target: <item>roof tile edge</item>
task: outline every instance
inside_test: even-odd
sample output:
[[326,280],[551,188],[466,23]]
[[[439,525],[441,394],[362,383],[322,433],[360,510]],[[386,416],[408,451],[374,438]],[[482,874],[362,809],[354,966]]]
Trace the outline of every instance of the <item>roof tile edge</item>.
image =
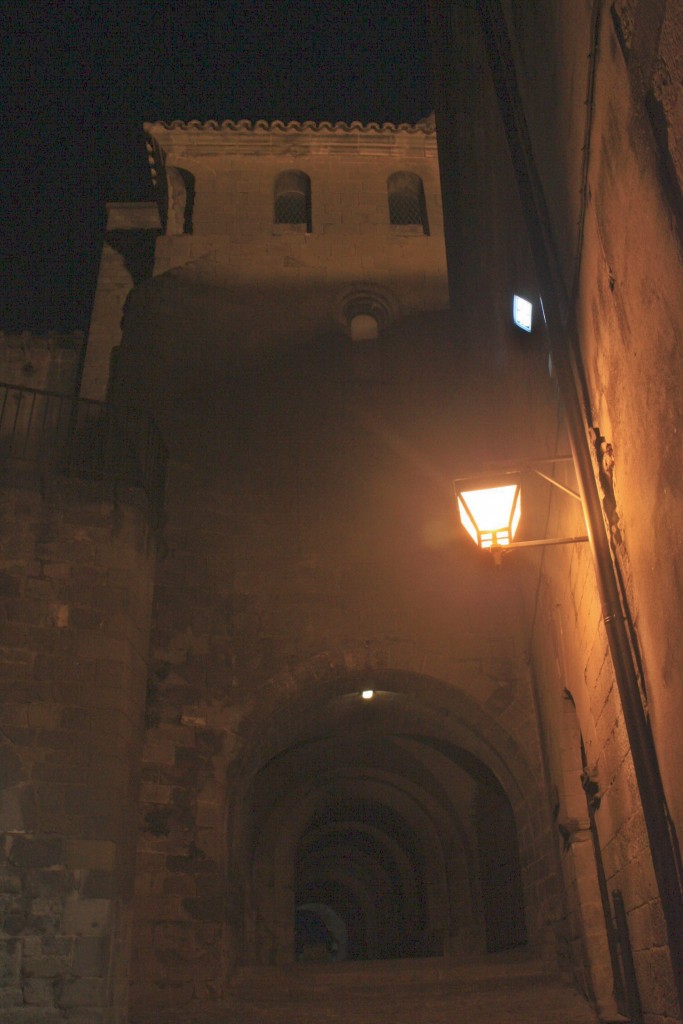
[[366,124],[356,121],[349,123],[338,121],[334,123],[327,121],[316,122],[311,120],[302,122],[293,120],[286,123],[280,120],[269,121],[263,120],[252,121],[245,119],[237,121],[227,120],[220,122],[213,120],[202,122],[198,120],[183,121],[181,120],[144,122],[143,129],[146,134],[152,134],[155,129],[168,130],[222,132],[248,132],[261,131],[284,132],[301,132],[305,131],[324,132],[394,133],[399,132],[433,134],[435,130],[433,117],[429,116],[416,124],[401,123],[397,125],[391,122],[370,122]]

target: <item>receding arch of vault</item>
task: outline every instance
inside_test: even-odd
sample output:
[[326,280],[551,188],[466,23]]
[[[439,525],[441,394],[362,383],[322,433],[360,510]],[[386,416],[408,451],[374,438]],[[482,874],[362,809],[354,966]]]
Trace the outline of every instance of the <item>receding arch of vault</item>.
[[[450,899],[443,848],[435,821],[437,809],[432,807],[434,818],[424,805],[430,802],[418,789],[399,777],[371,777],[359,770],[342,774],[326,773],[314,781],[304,780],[287,794],[258,828],[252,854],[254,870],[255,943],[251,955],[270,961],[289,962],[292,957],[292,936],[291,927],[298,848],[316,814],[322,813],[331,801],[352,803],[365,800],[393,809],[400,818],[411,823],[410,831],[420,848],[420,858],[425,865],[423,891],[425,902],[423,932],[444,937],[449,927],[448,908],[454,904],[469,904],[469,897],[459,892],[457,900]],[[459,879],[468,878],[467,856],[452,837],[451,861],[460,865]],[[270,941],[270,951],[264,952]]]
[[[343,733],[344,729],[368,738],[380,734],[407,742],[418,742],[471,773],[474,766],[494,779],[509,801],[518,838],[527,919],[532,943],[538,946],[549,940],[547,924],[557,916],[552,896],[544,892],[535,867],[550,855],[552,839],[536,741],[518,737],[510,726],[522,715],[493,714],[454,683],[398,668],[383,668],[383,659],[365,648],[361,651],[344,652],[313,659],[295,672],[268,681],[240,729],[243,754],[231,769],[230,843],[228,851],[231,877],[241,879],[246,920],[259,874],[266,873],[267,884],[273,886],[273,870],[262,861],[253,874],[249,871],[255,843],[253,804],[257,780],[266,766],[297,747]],[[297,805],[299,835],[303,833],[316,802],[307,805],[301,790],[291,804],[282,801],[267,830],[271,840],[284,820],[281,810]],[[292,865],[297,831],[290,828],[280,842],[290,843],[285,860]],[[372,688],[378,694],[370,709],[361,709],[360,690]],[[461,860],[468,865],[467,886],[476,885],[467,856],[467,843],[460,839]],[[291,867],[276,880],[284,888],[292,885]],[[289,912],[277,914],[276,927],[289,926]],[[247,946],[255,947],[253,921]],[[366,714],[366,722],[359,722],[360,714]]]
[[318,919],[323,921],[329,932],[335,939],[337,943],[337,959],[346,959],[348,944],[348,931],[344,920],[326,903],[308,902],[310,903],[297,903],[297,914],[303,914],[307,913],[315,915]]
[[[458,806],[451,794],[425,770],[413,751],[421,745],[413,740],[396,743],[394,739],[376,734],[370,737],[353,736],[353,764],[349,764],[347,743],[342,737],[325,738],[302,745],[268,763],[255,779],[251,792],[251,804],[256,835],[262,837],[269,834],[267,819],[275,824],[270,826],[283,836],[287,823],[295,821],[298,805],[304,802],[308,793],[323,794],[338,780],[354,780],[368,789],[371,779],[386,786],[383,798],[409,821],[408,799],[424,812],[425,820],[420,822],[421,843],[432,845],[423,852],[425,857],[438,858],[441,848],[436,837],[439,831],[448,846],[462,851],[462,868],[472,864],[472,839],[460,823],[469,814],[469,805]],[[432,752],[432,760],[446,783],[453,783],[453,767],[440,751]],[[281,808],[279,817],[274,816],[273,808]],[[268,841],[276,842],[274,834]]]
[[344,855],[351,863],[365,856],[362,850],[352,849],[349,856],[347,839],[350,834],[374,847],[380,855],[379,860],[392,866],[398,878],[404,902],[403,913],[406,918],[418,920],[424,908],[421,901],[419,881],[409,854],[394,837],[367,822],[344,817],[331,825],[317,826],[314,822],[301,838],[297,852],[295,870],[295,896],[298,904],[303,889],[316,885],[321,877],[332,872]]
[[[379,863],[373,855],[365,851],[355,850],[350,857],[347,850],[344,859],[332,857],[329,863],[325,857],[318,864],[307,864],[304,869],[307,874],[313,869],[313,876],[301,879],[297,876],[296,905],[304,898],[309,900],[315,892],[315,898],[323,899],[338,911],[352,936],[353,946],[351,953],[354,958],[373,958],[386,953],[390,938],[396,934],[405,932],[405,923],[402,917],[399,923],[387,910],[392,904],[396,895],[395,879],[387,866]],[[356,940],[357,925],[360,917],[364,940],[361,949]],[[303,882],[305,887],[305,895],[300,888]]]
[[379,928],[373,894],[363,879],[359,878],[358,874],[340,865],[336,865],[329,875],[329,881],[332,892],[325,893],[325,898],[328,905],[337,906],[339,898],[345,899],[359,908],[359,913],[345,920],[349,941],[364,951],[369,958],[374,958],[377,951],[373,943],[373,936],[377,934]]

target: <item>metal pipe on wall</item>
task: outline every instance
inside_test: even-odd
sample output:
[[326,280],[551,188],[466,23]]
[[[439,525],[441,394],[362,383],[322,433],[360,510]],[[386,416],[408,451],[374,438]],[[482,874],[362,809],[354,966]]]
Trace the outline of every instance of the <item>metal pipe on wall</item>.
[[592,427],[586,401],[587,389],[573,322],[562,279],[543,187],[535,163],[521,96],[518,89],[512,46],[500,0],[476,0],[475,4],[497,101],[511,156],[541,294],[549,344],[565,414],[572,453],[585,514],[604,623],[629,740],[667,933],[669,949],[679,1005],[683,1008],[683,874],[679,848],[668,810],[653,735],[640,697],[639,670],[626,623],[625,597],[621,592],[611,552],[590,450],[590,431]]

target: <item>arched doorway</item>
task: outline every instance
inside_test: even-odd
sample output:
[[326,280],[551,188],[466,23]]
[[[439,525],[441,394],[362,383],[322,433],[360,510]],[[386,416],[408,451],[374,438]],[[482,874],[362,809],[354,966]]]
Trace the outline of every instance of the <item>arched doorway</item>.
[[[269,717],[270,738],[260,732],[240,806],[248,818],[236,832],[241,838],[241,876],[247,876],[244,894],[244,960],[253,963],[290,963],[297,959],[361,959],[466,954],[507,948],[527,942],[528,887],[526,892],[518,839],[518,823],[530,794],[490,746],[497,727],[489,723],[490,737],[483,737],[483,720],[475,731],[464,714],[450,722],[439,708],[419,699],[419,678],[396,672],[337,680],[326,694],[285,721]],[[374,699],[362,700],[361,691],[373,686]],[[507,787],[483,756],[487,752]],[[524,774],[522,759],[513,771]],[[454,702],[468,703],[461,693]],[[345,936],[344,954],[338,938]],[[476,708],[467,711],[474,721]]]

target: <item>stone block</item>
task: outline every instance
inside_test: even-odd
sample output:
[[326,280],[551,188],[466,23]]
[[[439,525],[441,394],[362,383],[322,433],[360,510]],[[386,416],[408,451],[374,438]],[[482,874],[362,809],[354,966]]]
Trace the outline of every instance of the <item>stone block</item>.
[[28,709],[28,724],[31,728],[40,729],[53,729],[60,727],[62,715],[62,709],[59,705],[43,703],[30,705]]
[[19,597],[20,593],[20,581],[19,577],[4,571],[0,572],[0,596],[5,597]]
[[[133,1020],[141,1021],[145,1020],[145,1009],[150,1006],[157,1007],[179,1007],[189,1003],[193,995],[193,984],[189,981],[161,981],[157,983],[144,981],[132,982],[131,989],[131,1016]],[[137,1006],[137,1016],[135,1010]]]
[[105,937],[93,938],[80,937],[75,940],[73,956],[73,969],[74,973],[83,977],[103,977],[106,973],[109,951],[109,943]]
[[48,932],[54,932],[58,927],[63,907],[63,898],[59,896],[48,897],[44,896],[32,899],[29,905],[32,924],[37,930],[43,933]]
[[121,893],[122,887],[121,881],[113,871],[93,870],[86,871],[81,887],[81,892],[84,897],[89,898],[114,898]]
[[63,862],[63,840],[38,836],[34,837],[16,836],[12,842],[9,857],[11,863],[22,869],[49,867]]
[[68,1016],[69,1024],[120,1024],[122,1019],[120,1014],[116,1009],[108,1008],[103,1009],[90,1006],[85,1008],[74,1007],[69,1009]]
[[34,626],[45,626],[50,624],[50,618],[47,604],[43,601],[30,598],[9,599],[6,604],[6,614],[9,621]]
[[26,1004],[34,1006],[51,1007],[55,1006],[55,989],[54,982],[45,978],[38,978],[34,977],[25,979],[23,986],[23,997]]
[[61,978],[70,971],[70,963],[69,959],[65,957],[49,956],[45,955],[37,958],[25,958],[23,964],[23,974],[25,979],[54,979]]
[[109,899],[82,899],[76,898],[66,902],[62,925],[63,933],[92,938],[108,934],[111,923],[112,905]]
[[86,660],[112,660],[121,662],[126,660],[127,652],[127,644],[124,639],[106,636],[98,631],[85,630],[81,629],[74,632],[76,640],[76,654],[78,658]]
[[34,1006],[23,1006],[4,1011],[2,1019],[3,1024],[64,1024],[64,1017],[61,1010]]
[[43,951],[43,941],[41,937],[37,935],[26,935],[23,939],[23,952],[24,956],[33,958],[41,956]]
[[[163,878],[161,891],[163,894],[193,897],[197,896],[197,887],[194,876],[190,876],[183,874],[175,874]],[[150,884],[157,881],[156,876],[150,876]],[[147,891],[158,891],[150,887]]]
[[18,983],[20,975],[22,949],[20,940],[16,938],[7,939],[3,937],[0,941],[0,985],[5,986],[12,986]]
[[32,578],[30,577],[26,580],[24,593],[28,597],[50,601],[54,599],[56,595],[56,590],[55,585],[51,580],[44,578]]
[[37,827],[34,788],[29,785],[20,785],[0,792],[0,830],[8,832],[18,832],[31,831]]
[[[10,987],[0,986],[0,1011],[12,1007],[22,1006],[24,1003],[22,989],[17,985]],[[1,1014],[0,1019],[5,1019]]]
[[661,1013],[666,1017],[672,1020],[676,1020],[678,1016],[678,1004],[669,956],[668,949],[664,947],[650,950],[636,959],[636,971],[642,996],[648,992],[650,1008]]
[[182,900],[183,907],[189,916],[196,920],[207,922],[214,922],[223,921],[225,914],[224,901],[217,896],[210,896],[206,897],[187,897]]
[[69,579],[71,572],[71,568],[70,563],[46,560],[42,564],[43,575],[47,578],[63,581]]
[[644,904],[633,909],[628,916],[628,926],[631,943],[634,951],[644,949],[648,949],[654,945],[654,933],[651,909],[649,904]]
[[43,897],[49,898],[55,896],[65,895],[76,887],[76,882],[72,873],[60,866],[47,869],[30,869],[26,872],[24,885],[26,895],[34,900]]
[[22,885],[20,876],[17,872],[7,868],[2,868],[0,871],[0,894],[16,894],[21,892]]
[[22,762],[17,751],[12,748],[9,744],[3,743],[0,747],[0,778],[3,788],[9,787],[25,780],[25,774]]
[[97,630],[102,628],[103,624],[103,614],[98,610],[85,607],[71,607],[70,620],[71,625],[77,628],[91,630]]
[[182,901],[178,896],[160,896],[141,898],[138,902],[138,913],[141,918],[150,921],[174,921],[186,919],[187,915],[182,908]]
[[141,803],[150,803],[165,804],[170,803],[172,790],[171,786],[148,781],[142,781],[140,792],[140,799]]
[[78,978],[66,981],[62,984],[59,999],[59,1005],[64,1008],[79,1007],[102,1007],[106,1001],[106,985],[104,979],[98,978]]

